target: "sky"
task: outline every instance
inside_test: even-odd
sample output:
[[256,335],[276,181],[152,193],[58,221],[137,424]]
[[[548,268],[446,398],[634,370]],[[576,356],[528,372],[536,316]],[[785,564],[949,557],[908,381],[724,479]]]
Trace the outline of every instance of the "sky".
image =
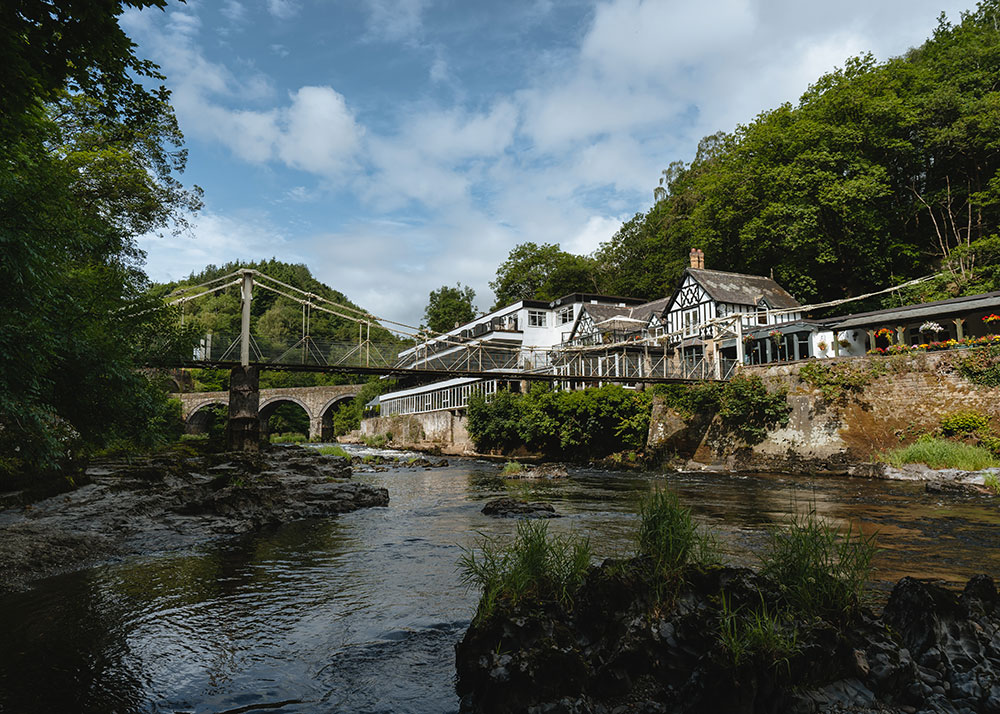
[[762,111],[797,99],[819,76],[868,51],[881,61],[904,53],[929,37],[942,11],[955,23],[974,0],[842,0],[838,3],[793,0],[339,0],[191,0],[159,10],[127,11],[120,24],[137,44],[137,54],[161,65],[189,154],[183,182],[203,187],[205,203],[186,235],[140,238],[152,280],[179,280],[211,264],[272,258],[307,265],[315,276],[376,315],[417,326],[431,290],[458,283],[475,288],[477,308],[487,311],[494,300],[488,284],[511,249],[522,242],[556,243],[569,252],[588,254],[613,235],[623,221],[650,208],[660,172],[674,160],[691,161],[700,137],[750,121]]

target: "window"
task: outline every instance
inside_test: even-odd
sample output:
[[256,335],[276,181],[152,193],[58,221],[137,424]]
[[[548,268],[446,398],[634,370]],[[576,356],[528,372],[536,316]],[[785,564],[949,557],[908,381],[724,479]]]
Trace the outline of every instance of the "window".
[[568,306],[561,309],[558,314],[559,325],[564,325],[573,321],[573,310],[572,306]]
[[685,310],[682,314],[682,320],[684,336],[686,337],[695,336],[697,332],[696,328],[698,324],[698,311],[696,307],[695,309]]
[[546,327],[546,315],[545,311],[537,310],[528,310],[528,323],[529,327]]

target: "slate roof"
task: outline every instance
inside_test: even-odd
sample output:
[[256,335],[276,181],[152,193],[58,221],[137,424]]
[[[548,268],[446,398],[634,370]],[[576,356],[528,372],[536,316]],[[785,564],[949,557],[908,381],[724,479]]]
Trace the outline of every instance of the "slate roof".
[[776,282],[768,277],[702,269],[688,268],[684,271],[693,277],[715,301],[740,305],[756,305],[763,296],[771,308],[777,309],[792,308],[800,306],[799,302]]
[[843,316],[829,319],[836,322],[835,329],[839,330],[891,322],[908,322],[952,314],[1000,309],[1000,291],[900,307]]

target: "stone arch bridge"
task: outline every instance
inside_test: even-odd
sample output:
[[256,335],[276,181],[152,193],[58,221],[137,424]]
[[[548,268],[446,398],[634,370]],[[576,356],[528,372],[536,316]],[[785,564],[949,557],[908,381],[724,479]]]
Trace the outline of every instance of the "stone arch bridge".
[[[309,418],[309,438],[333,439],[333,414],[337,406],[357,396],[363,385],[348,385],[259,389],[259,404],[258,411],[262,434],[266,434],[266,426],[270,417],[280,405],[288,403],[296,404],[304,410]],[[182,414],[189,434],[205,428],[210,417],[207,408],[214,405],[229,407],[230,391],[213,392],[189,392],[172,394],[182,403]]]

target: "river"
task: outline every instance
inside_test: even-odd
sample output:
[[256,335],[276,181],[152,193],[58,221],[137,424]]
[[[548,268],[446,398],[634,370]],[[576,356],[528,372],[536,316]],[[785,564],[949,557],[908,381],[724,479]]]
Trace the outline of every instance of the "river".
[[994,499],[926,494],[919,483],[701,472],[665,475],[570,469],[570,478],[553,481],[503,481],[496,464],[459,459],[446,468],[358,474],[355,479],[389,488],[390,505],[319,521],[301,521],[248,536],[217,541],[192,549],[133,558],[41,581],[29,592],[0,595],[0,712],[23,714],[59,712],[282,712],[455,712],[453,647],[469,624],[478,598],[461,586],[455,562],[480,536],[513,533],[515,521],[488,518],[479,512],[486,500],[502,495],[551,502],[564,517],[549,521],[552,531],[588,534],[599,557],[628,553],[639,499],[651,489],[668,483],[702,522],[716,531],[729,561],[751,565],[769,527],[796,512],[814,510],[831,520],[879,533],[877,587],[883,591],[907,573],[958,584],[980,571],[1000,576],[1000,512]]

